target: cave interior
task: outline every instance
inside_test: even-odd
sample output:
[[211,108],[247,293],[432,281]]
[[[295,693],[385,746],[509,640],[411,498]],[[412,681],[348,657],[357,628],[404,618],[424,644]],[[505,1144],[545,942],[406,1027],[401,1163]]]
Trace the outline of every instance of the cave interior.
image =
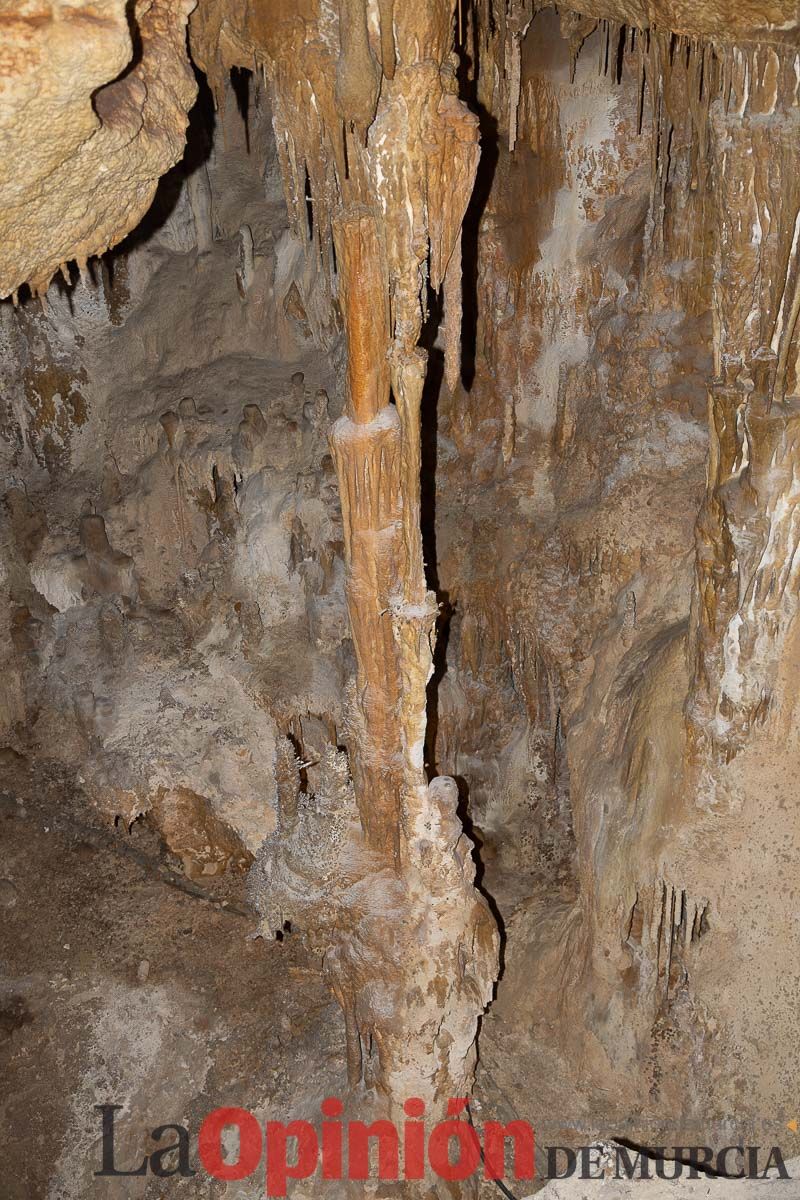
[[[285,1194],[264,1169],[210,1176],[198,1159],[197,1132],[207,1115],[227,1105],[264,1123],[407,1122],[412,1098],[429,1123],[523,1122],[536,1133],[536,1172],[514,1180],[511,1143],[505,1195],[584,1200],[585,1178],[554,1180],[549,1146],[580,1166],[581,1148],[627,1146],[673,1168],[687,1146],[735,1148],[691,1180],[660,1172],[643,1195],[749,1200],[745,1147],[774,1147],[799,1180],[800,802],[797,795],[800,556],[800,13],[796,0],[571,0],[565,5],[522,0],[0,0],[0,829],[0,1063],[4,1080],[2,1200],[237,1198]],[[363,1173],[305,1166],[300,1139],[287,1167],[289,1196],[488,1200],[504,1190],[481,1168],[458,1170],[387,1171],[375,1148]],[[114,1175],[106,1171],[103,1106],[114,1107]],[[185,1127],[192,1145],[164,1150],[163,1126]],[[242,1129],[222,1144],[226,1164],[244,1160]],[[774,1194],[800,1200],[800,1186],[776,1172]],[[610,1181],[602,1196],[641,1195],[638,1183]]]

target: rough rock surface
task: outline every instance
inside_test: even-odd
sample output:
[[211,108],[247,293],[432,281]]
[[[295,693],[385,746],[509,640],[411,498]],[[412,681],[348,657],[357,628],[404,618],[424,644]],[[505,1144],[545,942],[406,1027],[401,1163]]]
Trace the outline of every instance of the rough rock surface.
[[[505,972],[482,1036],[482,1061],[515,1110],[540,1128],[585,1130],[604,1120],[635,1141],[724,1126],[731,1111],[756,1139],[782,1126],[799,1084],[787,973],[800,937],[794,908],[785,904],[798,851],[789,782],[796,756],[793,671],[793,398],[796,391],[796,175],[775,187],[797,123],[794,58],[766,48],[705,59],[702,95],[693,44],[632,39],[589,28],[577,61],[572,26],[547,13],[536,16],[522,46],[512,154],[508,108],[478,234],[476,353],[456,394],[439,397],[435,545],[438,582],[453,611],[429,755],[438,769],[464,778],[485,864],[484,884],[505,919]],[[523,225],[517,215],[533,195],[532,214]]]
[[0,16],[3,44],[0,56],[0,138],[7,156],[0,186],[0,295],[6,296],[28,283],[34,291],[45,291],[55,273],[72,259],[85,266],[88,259],[117,244],[142,218],[150,206],[159,178],[183,155],[188,112],[197,93],[185,45],[187,16],[191,5],[185,0],[147,0],[127,6],[122,0],[105,0],[93,6],[55,1],[36,6],[3,0]]
[[[291,732],[303,745],[302,720],[320,711],[332,727],[338,719],[346,666],[343,572],[335,551],[343,536],[327,444],[328,384],[335,399],[335,380],[318,356],[308,361],[309,336],[282,305],[296,283],[283,205],[266,203],[255,157],[245,161],[239,185],[239,220],[250,215],[257,246],[250,289],[242,296],[237,285],[238,232],[216,211],[218,239],[207,253],[198,252],[186,182],[157,237],[115,260],[113,289],[107,273],[75,285],[69,294],[52,289],[47,311],[5,312],[7,425],[4,584],[11,638],[6,647],[5,738],[16,751],[53,767],[91,792],[100,811],[129,823],[146,812],[192,871],[212,873],[226,860],[246,866],[275,822],[275,746]],[[244,149],[244,129],[233,96],[225,116],[229,142],[209,168],[214,181]],[[251,135],[275,166],[267,108],[251,114]],[[219,818],[237,837],[221,854],[205,848]]]
[[[589,1],[556,11],[525,0],[227,3],[26,7],[1,0],[0,146],[25,164],[0,183],[0,290],[43,293],[3,303],[0,751],[8,789],[46,815],[77,812],[89,838],[112,838],[195,901],[241,907],[279,975],[282,946],[337,998],[344,1043],[328,1064],[351,1113],[397,1114],[408,1095],[424,1098],[432,1115],[474,1087],[483,1115],[530,1119],[539,1140],[581,1145],[599,1129],[637,1144],[776,1142],[796,1150],[798,925],[797,693],[800,116],[797,4]],[[9,947],[9,1058],[19,1078],[52,1016],[44,967]],[[98,1014],[116,1079],[135,1073],[128,1100],[147,1090],[131,1064],[155,1017],[113,979],[118,1015]],[[1,898],[15,917],[25,886],[21,829]],[[87,1097],[105,1083],[74,1060],[60,1094]],[[478,1182],[425,1180],[430,1195],[477,1196]],[[185,996],[152,993],[159,1038],[171,1003],[188,1012]],[[102,992],[108,965],[94,945],[81,968]],[[230,971],[229,947],[214,939],[208,956]],[[304,1104],[330,1083],[325,1068],[304,1093]],[[329,1014],[309,1036],[330,1047]],[[54,1200],[66,1170],[49,1165]]]

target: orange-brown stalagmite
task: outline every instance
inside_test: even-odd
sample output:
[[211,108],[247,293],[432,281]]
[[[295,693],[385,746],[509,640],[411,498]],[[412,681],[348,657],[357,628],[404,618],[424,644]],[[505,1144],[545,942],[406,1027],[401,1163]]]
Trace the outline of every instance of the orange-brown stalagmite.
[[385,279],[375,217],[368,208],[356,207],[338,213],[334,226],[339,272],[339,289],[347,340],[347,411],[331,432],[331,446],[336,464],[342,504],[348,574],[347,597],[358,667],[357,691],[360,719],[360,745],[353,757],[357,799],[368,846],[378,852],[390,850],[394,863],[399,857],[397,810],[400,762],[397,754],[399,689],[394,666],[394,647],[390,612],[401,546],[400,426],[396,410],[389,405],[389,327]]

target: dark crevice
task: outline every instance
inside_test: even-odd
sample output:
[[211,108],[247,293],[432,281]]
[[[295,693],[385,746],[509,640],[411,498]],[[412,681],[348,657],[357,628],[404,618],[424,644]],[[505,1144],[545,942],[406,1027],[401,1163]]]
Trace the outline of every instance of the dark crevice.
[[164,227],[177,206],[182,188],[187,178],[197,170],[205,168],[210,156],[216,118],[212,93],[203,74],[195,71],[198,90],[196,102],[190,111],[186,137],[186,148],[182,160],[160,179],[153,202],[142,220],[126,238],[104,256],[113,282],[118,260],[124,260],[134,249],[147,243]]
[[478,297],[479,233],[481,221],[488,202],[499,157],[499,143],[498,122],[479,102],[477,87],[480,66],[476,50],[474,62],[462,47],[457,73],[461,97],[479,118],[481,151],[474,188],[465,215],[462,228],[462,348],[461,379],[466,392],[470,390],[475,380],[478,321]]
[[231,86],[236,102],[238,110],[244,125],[246,151],[250,154],[250,128],[249,123],[250,91],[253,72],[247,68],[233,67],[230,73]]
[[493,1000],[497,994],[497,989],[503,978],[505,967],[505,953],[507,938],[504,920],[496,900],[486,887],[484,882],[485,868],[481,855],[484,839],[482,832],[474,823],[471,816],[469,802],[469,784],[463,776],[457,774],[454,778],[458,788],[459,795],[458,814],[466,833],[473,844],[473,860],[475,864],[475,876],[474,885],[486,902],[495,920],[499,935],[499,971],[494,985]]

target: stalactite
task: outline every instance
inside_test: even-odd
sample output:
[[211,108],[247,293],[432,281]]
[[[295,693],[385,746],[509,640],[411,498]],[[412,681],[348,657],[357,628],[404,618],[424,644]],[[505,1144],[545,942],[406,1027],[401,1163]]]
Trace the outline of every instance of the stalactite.
[[510,42],[510,61],[508,119],[508,146],[510,151],[514,150],[517,139],[518,111],[519,107],[521,82],[521,38],[517,35],[512,35]]
[[560,9],[559,14],[560,25],[562,36],[568,41],[570,61],[570,83],[574,82],[576,68],[579,54],[584,42],[594,31],[598,25],[597,21],[566,9]]
[[366,0],[340,0],[339,17],[340,54],[336,75],[336,106],[341,120],[352,125],[364,133],[374,118],[377,105],[380,82],[380,72],[373,56],[369,41]]
[[646,71],[645,39],[646,35],[644,31],[640,31],[637,48],[638,56],[638,74],[639,80],[638,97],[637,131],[641,134],[643,119],[643,111],[647,78]]
[[461,239],[459,234],[444,276],[444,302],[445,324],[444,344],[445,350],[445,379],[451,394],[455,391],[459,381],[461,360],[462,294],[462,272]]

